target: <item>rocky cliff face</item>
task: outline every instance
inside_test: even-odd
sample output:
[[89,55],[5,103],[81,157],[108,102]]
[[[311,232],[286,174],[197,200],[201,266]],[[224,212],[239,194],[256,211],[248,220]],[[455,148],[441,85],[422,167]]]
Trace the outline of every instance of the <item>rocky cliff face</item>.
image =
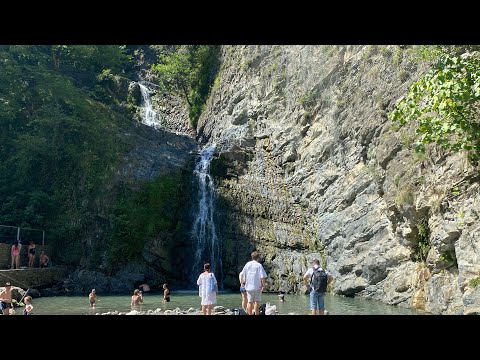
[[[53,288],[42,291],[44,295],[55,295],[63,293],[87,293],[93,286],[101,293],[129,293],[140,284],[146,282],[156,289],[167,281],[182,278],[183,263],[188,261],[184,250],[188,245],[188,236],[175,235],[173,231],[160,231],[154,239],[149,239],[142,252],[142,260],[129,262],[117,272],[107,274],[104,251],[108,246],[108,239],[111,234],[112,210],[120,190],[124,187],[137,191],[142,189],[146,183],[161,177],[176,175],[181,183],[190,184],[189,178],[197,151],[197,142],[191,137],[163,130],[158,130],[132,121],[119,135],[128,146],[123,154],[121,163],[117,164],[116,174],[109,187],[95,198],[96,217],[84,244],[84,256],[80,267],[71,273],[67,279]],[[176,219],[177,226],[188,231],[189,223],[188,215]],[[93,267],[88,263],[95,255],[95,250],[102,254],[100,267],[95,262]],[[170,199],[172,209],[176,208],[175,199]],[[183,203],[186,213],[189,206]],[[156,207],[151,211],[160,211]]]
[[424,156],[413,152],[414,128],[395,128],[385,116],[410,85],[426,68],[410,60],[405,51],[397,46],[224,46],[219,78],[199,123],[198,136],[204,142],[217,143],[218,155],[212,166],[219,190],[219,232],[224,242],[225,284],[236,288],[238,273],[254,248],[261,252],[268,275],[268,290],[273,291],[302,291],[301,278],[313,258],[320,258],[335,277],[333,291],[338,294],[367,297],[406,307],[411,307],[444,314],[477,312],[480,302],[480,287],[474,287],[480,275],[480,236],[478,171],[471,167],[463,154],[449,155],[432,146]]

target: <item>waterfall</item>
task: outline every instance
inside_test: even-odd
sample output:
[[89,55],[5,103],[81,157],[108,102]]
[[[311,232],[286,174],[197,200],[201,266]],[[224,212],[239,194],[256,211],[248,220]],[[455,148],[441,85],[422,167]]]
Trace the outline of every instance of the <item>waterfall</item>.
[[157,112],[153,110],[150,97],[151,92],[144,84],[138,83],[140,88],[142,99],[141,107],[142,109],[142,123],[149,126],[153,127],[157,129],[161,127],[160,118]]
[[216,194],[213,180],[209,173],[209,169],[211,161],[215,148],[215,143],[201,151],[200,156],[196,163],[194,173],[194,181],[198,181],[198,196],[197,194],[198,207],[194,215],[194,221],[191,235],[194,252],[192,279],[195,284],[199,274],[203,271],[203,265],[208,261],[211,265],[211,270],[215,275],[220,287],[223,279],[222,269],[221,252],[221,240],[217,235],[214,220],[215,204]]

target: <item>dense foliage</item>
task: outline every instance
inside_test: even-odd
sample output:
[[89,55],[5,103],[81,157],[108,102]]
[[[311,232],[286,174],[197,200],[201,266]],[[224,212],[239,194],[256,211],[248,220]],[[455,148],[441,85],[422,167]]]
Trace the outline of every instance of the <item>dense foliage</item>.
[[[93,199],[107,187],[124,146],[118,137],[118,126],[127,120],[100,101],[107,98],[98,83],[98,77],[105,69],[115,73],[121,73],[130,61],[124,47],[116,46],[0,46],[0,199],[0,224],[48,229],[47,243],[61,250],[59,255],[65,255],[64,261],[76,262],[83,253],[78,239],[86,232],[92,219],[100,210],[94,208]],[[27,231],[22,237],[29,236]]]
[[192,126],[196,127],[198,119],[203,109],[211,87],[214,81],[219,64],[218,56],[219,46],[213,45],[190,45],[186,46],[178,46],[170,47],[159,56],[159,63],[152,67],[156,73],[159,81],[166,90],[173,92],[183,97],[189,105],[189,116]]
[[110,268],[123,265],[129,261],[139,259],[147,241],[152,239],[162,232],[168,232],[173,234],[177,230],[178,208],[181,202],[182,190],[181,186],[182,182],[177,176],[163,176],[145,184],[140,191],[135,192],[125,187],[118,198],[113,214],[113,231],[109,245],[110,251],[108,261]]
[[475,48],[457,46],[453,47],[422,47],[422,55],[434,60],[431,70],[409,88],[407,95],[399,102],[394,110],[389,114],[389,118],[402,124],[412,121],[418,122],[417,133],[421,135],[416,150],[421,152],[425,151],[425,144],[432,143],[437,143],[446,149],[453,151],[466,150],[471,160],[476,164],[480,158],[480,123],[479,119],[480,81],[480,57]]

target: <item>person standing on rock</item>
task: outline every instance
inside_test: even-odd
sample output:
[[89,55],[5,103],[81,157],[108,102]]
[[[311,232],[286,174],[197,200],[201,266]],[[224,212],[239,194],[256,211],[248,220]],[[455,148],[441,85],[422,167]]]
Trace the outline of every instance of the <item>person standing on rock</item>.
[[310,289],[310,305],[311,315],[324,315],[325,308],[324,301],[327,285],[331,282],[333,278],[331,274],[326,270],[320,267],[320,263],[318,259],[314,259],[312,263],[312,267],[307,270],[303,277],[305,285]]
[[34,242],[32,241],[30,241],[28,248],[28,260],[29,258],[28,266],[29,268],[33,268],[34,263],[36,254],[36,246]]
[[19,269],[20,267],[20,253],[22,245],[18,242],[20,241],[15,241],[11,248],[11,269]]
[[45,253],[44,251],[41,251],[41,253],[39,261],[39,266],[40,268],[44,268],[48,267],[49,258]]
[[218,291],[218,284],[214,274],[211,271],[211,267],[209,263],[204,263],[204,272],[200,274],[196,284],[199,285],[199,295],[201,298],[201,303],[203,315],[211,315],[212,305],[215,305],[217,302],[216,298]]
[[241,283],[245,283],[245,287],[247,294],[248,305],[247,306],[247,314],[252,316],[252,306],[254,311],[257,316],[259,314],[259,310],[261,299],[261,294],[265,287],[267,275],[262,265],[258,261],[259,257],[259,253],[255,250],[251,255],[252,260],[246,263],[239,276]]

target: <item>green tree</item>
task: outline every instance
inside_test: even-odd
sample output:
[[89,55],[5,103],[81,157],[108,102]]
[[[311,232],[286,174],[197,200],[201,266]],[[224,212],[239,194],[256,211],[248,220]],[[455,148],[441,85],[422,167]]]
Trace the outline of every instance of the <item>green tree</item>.
[[154,65],[153,69],[161,76],[160,78],[165,87],[177,94],[181,94],[191,107],[191,103],[189,97],[189,90],[195,75],[193,61],[193,48],[188,46],[181,46],[178,50],[170,55],[164,55],[160,57],[161,63]]
[[98,73],[105,69],[110,69],[115,72],[121,72],[125,64],[131,61],[131,57],[126,52],[126,46],[122,45],[51,45],[51,58],[53,68],[59,70],[61,65],[74,68],[81,70],[90,71]]
[[459,54],[466,48],[458,47],[436,47],[429,53],[437,59],[430,70],[416,82],[411,85],[406,95],[389,114],[389,119],[398,122],[402,125],[413,120],[419,124],[416,131],[421,136],[415,151],[425,152],[425,144],[432,143],[440,144],[444,148],[452,151],[467,150],[472,163],[478,163],[480,156],[480,124],[479,120],[480,80],[480,59],[477,52],[466,52]]
[[[83,78],[87,76],[95,81],[97,69],[101,68],[100,61],[120,71],[117,65],[123,61],[116,49],[112,49],[108,60],[99,58],[83,58],[84,64],[70,62],[67,52],[73,48],[69,46],[61,48],[58,67],[52,66],[52,46],[0,46],[0,199],[0,224],[49,229],[48,243],[65,255],[88,231],[88,223],[93,221],[95,209],[90,205],[97,194],[106,188],[124,145],[118,136],[118,128],[129,121],[111,109],[93,99],[91,89],[75,86],[81,81],[74,76]],[[97,48],[89,54],[94,55],[101,48]],[[78,71],[70,71],[75,66]]]
[[183,201],[185,193],[182,188],[183,180],[180,176],[164,175],[152,181],[146,182],[140,190],[135,192],[127,188],[123,188],[117,199],[111,219],[113,227],[108,249],[108,258],[111,266],[122,266],[128,261],[141,259],[145,244],[163,232],[174,233],[177,226],[178,212]]
[[185,45],[181,46],[158,50],[163,52],[159,56],[159,63],[151,67],[156,72],[158,79],[165,89],[181,96],[187,103],[189,107],[189,115],[192,126],[196,126],[196,123],[200,115],[209,93],[211,85],[213,84],[218,67],[218,56],[219,46],[205,45]]

